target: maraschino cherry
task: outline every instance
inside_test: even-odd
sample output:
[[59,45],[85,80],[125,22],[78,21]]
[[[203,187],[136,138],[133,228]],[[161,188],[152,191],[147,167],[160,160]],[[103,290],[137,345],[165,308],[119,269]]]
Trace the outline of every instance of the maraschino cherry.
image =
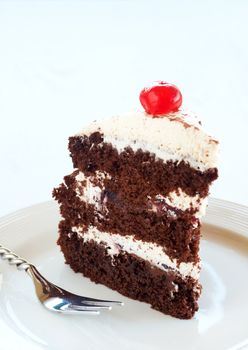
[[155,115],[161,115],[166,114],[177,111],[180,107],[182,103],[182,96],[180,91],[175,85],[162,81],[154,81],[150,86],[146,87],[141,91],[140,96],[140,101],[145,110],[148,114]]

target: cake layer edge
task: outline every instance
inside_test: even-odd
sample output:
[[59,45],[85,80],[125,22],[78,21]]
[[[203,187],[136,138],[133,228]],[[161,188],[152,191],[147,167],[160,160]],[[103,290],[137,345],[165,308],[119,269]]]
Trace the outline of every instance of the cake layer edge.
[[111,256],[107,255],[107,251],[102,245],[98,245],[93,242],[84,242],[78,238],[75,233],[69,238],[64,232],[60,234],[58,242],[64,255],[67,264],[76,272],[81,272],[85,277],[89,277],[93,282],[100,283],[130,298],[148,303],[155,309],[163,313],[182,319],[190,319],[198,309],[198,299],[201,293],[201,285],[190,277],[183,279],[176,273],[170,270],[163,271],[155,267],[143,260],[131,254],[126,253],[116,256],[113,264]]
[[200,263],[186,262],[178,262],[177,259],[171,259],[162,247],[154,243],[150,243],[135,239],[134,236],[130,235],[126,236],[100,231],[96,227],[90,226],[86,230],[81,226],[71,228],[72,233],[77,233],[78,238],[86,242],[90,242],[92,241],[97,244],[103,244],[112,258],[118,254],[125,253],[133,254],[138,257],[146,261],[164,271],[170,269],[180,274],[182,278],[190,277],[196,280],[199,278],[200,270]]

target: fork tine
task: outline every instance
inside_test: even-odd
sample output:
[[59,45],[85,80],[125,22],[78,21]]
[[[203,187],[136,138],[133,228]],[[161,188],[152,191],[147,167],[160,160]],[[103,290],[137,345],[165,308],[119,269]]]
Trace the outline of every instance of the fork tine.
[[[70,292],[71,297],[74,299],[74,303],[78,305],[83,304],[87,305],[102,306],[123,306],[124,304],[124,303],[120,301],[106,300],[92,298],[78,295]],[[69,292],[64,291],[67,293]]]
[[47,298],[43,303],[46,307],[55,311],[68,313],[72,313],[72,311],[83,311],[95,314],[99,314],[100,310],[109,310],[112,308],[109,306],[102,305],[96,306],[88,304],[87,305],[81,304],[74,304],[68,300],[64,300],[60,298]]
[[98,305],[101,306],[99,305],[111,306],[109,307],[117,305],[118,306],[122,306],[125,304],[122,302],[118,301],[102,300],[98,299],[84,298],[85,299],[81,302],[87,305],[88,304],[98,306]]
[[82,304],[81,305],[75,304],[70,304],[69,308],[74,310],[91,311],[109,310],[113,309],[112,308],[111,306],[103,305],[94,305],[86,304],[88,305]]
[[98,310],[89,310],[75,309],[71,307],[69,307],[62,312],[66,314],[78,315],[82,314],[87,315],[99,315],[100,313],[100,311]]

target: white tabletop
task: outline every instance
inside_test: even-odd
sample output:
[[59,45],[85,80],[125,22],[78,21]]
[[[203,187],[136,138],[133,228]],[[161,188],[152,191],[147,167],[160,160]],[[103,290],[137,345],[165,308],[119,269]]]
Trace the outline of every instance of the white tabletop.
[[248,205],[247,166],[248,140],[248,66],[247,22],[248,1],[146,1],[69,1],[0,1],[0,160],[1,164],[0,199],[0,215],[42,201],[51,199],[51,190],[60,183],[64,175],[71,172],[72,166],[67,149],[67,137],[94,119],[139,108],[138,94],[142,87],[151,80],[166,80],[179,86],[183,94],[185,107],[198,113],[207,129],[221,141],[220,176],[212,190],[213,196]]

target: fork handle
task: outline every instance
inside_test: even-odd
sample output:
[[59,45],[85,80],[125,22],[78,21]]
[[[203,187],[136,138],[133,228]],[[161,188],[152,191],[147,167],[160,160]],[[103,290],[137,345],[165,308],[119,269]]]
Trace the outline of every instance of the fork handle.
[[3,246],[0,243],[0,258],[3,260],[7,260],[10,265],[14,265],[16,266],[18,270],[23,270],[27,271],[28,269],[31,265],[28,261],[20,257],[7,248]]

